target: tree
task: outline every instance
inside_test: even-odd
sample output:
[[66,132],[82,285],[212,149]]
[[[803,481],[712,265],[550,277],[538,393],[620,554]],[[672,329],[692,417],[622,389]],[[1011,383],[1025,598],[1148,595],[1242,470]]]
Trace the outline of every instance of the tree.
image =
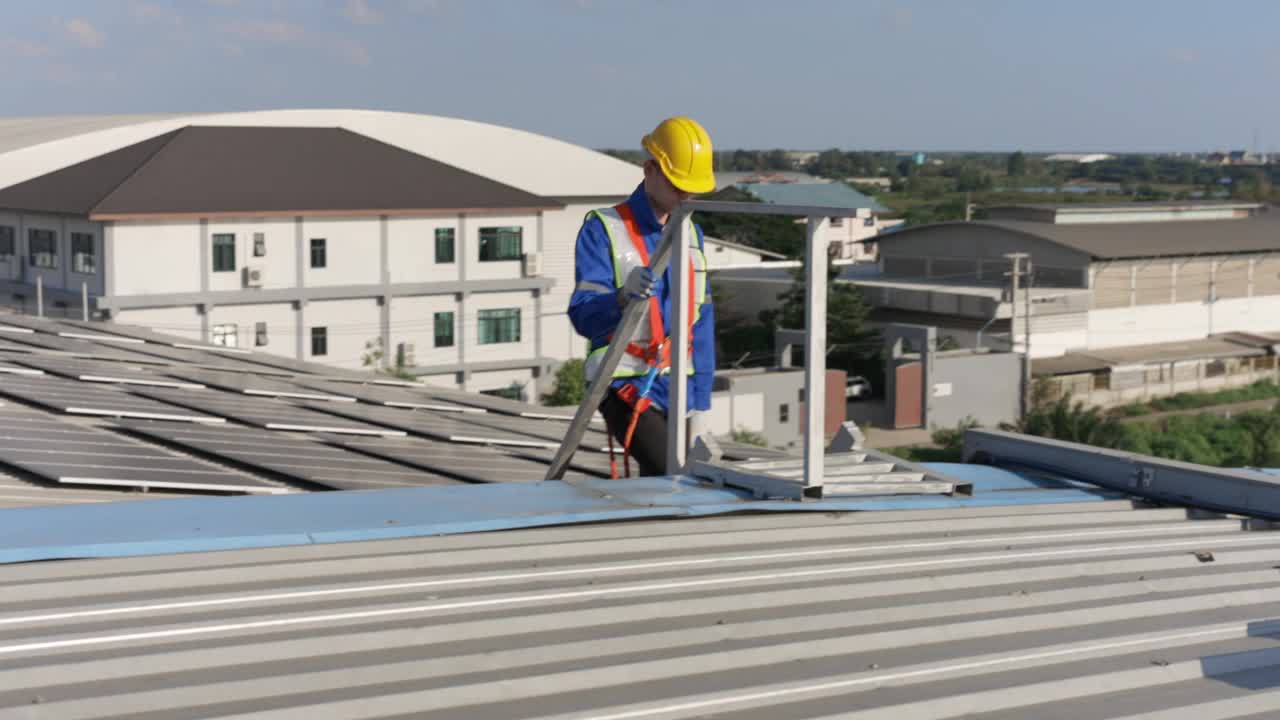
[[1025,154],[1021,151],[1016,151],[1008,156],[1006,171],[1008,176],[1024,176],[1026,173],[1026,159]]
[[555,382],[551,393],[544,396],[543,401],[546,406],[573,406],[580,405],[586,393],[585,360],[575,358],[566,361],[556,371]]
[[[879,347],[875,340],[877,333],[864,327],[870,309],[855,286],[836,281],[839,272],[837,268],[829,268],[827,302],[827,366],[834,369],[849,369],[858,361],[877,352]],[[767,325],[773,328],[801,329],[805,327],[805,269],[801,268],[792,273],[796,282],[780,296],[781,309],[761,314]]]
[[[728,213],[698,214],[696,219],[706,235],[794,257],[800,255],[805,235],[804,225],[795,223],[793,217]],[[738,188],[728,187],[711,194],[707,199],[737,202],[760,202],[756,197]]]

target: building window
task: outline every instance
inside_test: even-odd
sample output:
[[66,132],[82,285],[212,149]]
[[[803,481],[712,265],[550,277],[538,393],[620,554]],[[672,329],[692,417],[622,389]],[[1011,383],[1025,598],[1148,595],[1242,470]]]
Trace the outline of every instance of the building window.
[[714,251],[718,253],[724,252],[724,246],[717,244]]
[[255,346],[261,347],[268,345],[268,327],[266,322],[257,322],[255,325]]
[[875,217],[868,217],[863,220],[864,227],[874,227],[876,223]]
[[500,261],[519,260],[523,257],[522,244],[522,227],[493,227],[479,229],[479,261]]
[[212,239],[212,254],[213,272],[232,272],[236,270],[235,251],[235,234],[213,234]]
[[441,347],[452,347],[454,344],[454,312],[449,311],[447,312],[438,312],[434,313],[434,346],[438,348]]
[[57,246],[56,233],[50,230],[38,229],[28,229],[29,251],[29,261],[31,266],[42,268],[57,269]]
[[232,323],[214,325],[212,329],[212,343],[215,345],[234,348],[238,346],[238,329],[236,324]]
[[439,228],[435,230],[435,262],[438,264],[451,264],[455,262],[455,230],[452,228]]
[[482,394],[522,402],[527,402],[527,396],[522,385],[514,383],[508,387],[478,391]]
[[517,308],[501,309],[479,310],[478,315],[478,344],[516,343],[521,341],[521,311]]
[[253,257],[262,257],[266,256],[265,234],[261,232],[257,232],[253,234]]
[[326,240],[322,238],[312,238],[310,241],[310,267],[314,269],[321,269],[326,267],[327,258],[326,257]]
[[15,255],[16,248],[15,237],[15,229],[10,226],[0,226],[0,259],[9,260]]
[[844,217],[830,217],[830,227],[834,228],[838,228],[843,227],[844,223]]
[[327,327],[313,327],[311,330],[311,356],[323,356],[327,355]]
[[789,404],[781,404],[779,407],[779,423],[785,423],[789,422]]
[[74,232],[70,234],[71,240],[72,268],[73,272],[85,274],[92,274],[96,272],[96,265],[94,236],[89,233],[78,233]]

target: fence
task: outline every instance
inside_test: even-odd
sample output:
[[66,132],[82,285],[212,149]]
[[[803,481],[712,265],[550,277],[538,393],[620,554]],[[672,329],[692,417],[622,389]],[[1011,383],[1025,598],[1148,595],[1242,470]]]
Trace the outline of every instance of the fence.
[[1210,391],[1247,385],[1266,379],[1280,382],[1280,365],[1276,356],[1206,358],[1145,364],[1141,366],[1114,367],[1108,370],[1044,378],[1047,400],[1054,401],[1068,395],[1089,405],[1108,407],[1173,395],[1185,392]]

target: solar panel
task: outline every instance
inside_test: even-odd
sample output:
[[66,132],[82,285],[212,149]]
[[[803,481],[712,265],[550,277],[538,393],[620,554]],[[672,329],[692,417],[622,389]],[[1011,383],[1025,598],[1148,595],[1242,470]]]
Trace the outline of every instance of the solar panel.
[[183,409],[170,404],[134,395],[108,385],[89,383],[42,375],[38,376],[13,376],[0,383],[0,394],[48,409],[69,414],[173,420],[185,422],[214,423],[224,422],[222,417]]
[[333,489],[350,490],[460,484],[458,480],[438,474],[408,467],[319,442],[302,436],[277,432],[265,437],[260,430],[227,425],[214,427],[173,425],[167,423],[129,422],[120,424],[130,432],[173,445],[205,456],[217,458],[256,470],[275,474],[297,481],[312,483]]
[[[580,450],[573,455],[568,465],[569,469],[587,475],[602,477],[611,477],[612,472],[609,454],[587,450]],[[514,447],[502,448],[503,452],[537,461],[542,464],[544,476],[553,459],[556,451],[544,448],[529,448]],[[618,446],[616,455],[619,471],[621,474],[625,467],[620,445]],[[638,473],[636,462],[632,462],[633,473]]]
[[306,407],[344,417],[398,429],[423,437],[444,441],[461,443],[551,447],[559,447],[557,443],[512,432],[474,425],[461,420],[464,416],[453,413],[447,414],[427,410],[395,408],[358,403],[305,403]]
[[6,360],[0,360],[0,373],[19,375],[41,375],[45,373],[37,369],[30,368],[15,364]]
[[356,398],[351,396],[313,390],[309,391],[295,384],[274,378],[261,377],[250,374],[224,371],[177,368],[171,368],[165,371],[170,376],[221,389],[229,392],[254,395],[328,401],[355,402]]
[[[405,435],[402,430],[389,429],[320,412],[287,402],[281,399],[240,395],[211,390],[187,391],[164,388],[132,388],[131,393],[159,401],[219,415],[252,426],[267,429],[369,435]],[[318,403],[324,405],[354,406],[356,403]]]
[[331,441],[336,445],[357,450],[441,474],[479,483],[518,482],[538,482],[544,479],[548,466],[537,461],[509,454],[495,448],[456,444],[421,438],[336,438]]
[[31,345],[17,342],[7,339],[7,336],[0,331],[0,351],[12,353],[31,353],[35,352],[39,349]]
[[143,353],[144,345],[132,345],[127,348],[100,344],[87,340],[40,332],[32,333],[13,333],[5,334],[4,339],[14,343],[35,348],[60,352],[75,356],[139,363],[157,363],[156,359]]
[[481,408],[491,412],[520,417],[566,421],[572,421],[577,407],[547,407],[528,404],[504,398],[476,393],[471,393],[428,385],[423,385],[422,389],[424,393],[439,400],[448,401],[467,406]]
[[198,349],[220,350],[223,346],[206,345],[184,336],[163,333],[141,326],[99,321],[80,321],[69,319],[61,319],[56,323],[71,329],[92,333],[110,335],[174,347],[184,347]]
[[148,343],[140,346],[131,346],[134,352],[166,361],[166,364],[181,364],[191,367],[285,377],[291,377],[292,373],[262,366],[237,357],[214,354],[192,349],[152,343]]
[[63,484],[178,489],[243,493],[274,494],[289,492],[288,488],[250,475],[137,441],[103,429],[78,425],[25,409],[6,407],[0,410],[0,463],[19,469],[46,481]]
[[366,403],[393,407],[412,408],[450,412],[481,414],[487,412],[480,408],[465,406],[446,401],[438,400],[418,391],[423,386],[409,383],[409,387],[374,384],[358,384],[347,382],[338,382],[320,379],[309,379],[304,377],[293,379],[293,384],[300,387],[352,397]]
[[[568,427],[559,421],[487,413],[482,415],[470,415],[460,418],[468,423],[550,441],[557,447],[562,443]],[[580,447],[596,451],[607,452],[608,446],[608,438],[603,423],[591,424],[583,434]]]
[[91,360],[43,354],[20,358],[15,358],[14,362],[39,371],[79,381],[167,387],[190,389],[201,389],[205,386],[197,383],[176,379],[148,371],[144,368],[116,362],[98,362]]

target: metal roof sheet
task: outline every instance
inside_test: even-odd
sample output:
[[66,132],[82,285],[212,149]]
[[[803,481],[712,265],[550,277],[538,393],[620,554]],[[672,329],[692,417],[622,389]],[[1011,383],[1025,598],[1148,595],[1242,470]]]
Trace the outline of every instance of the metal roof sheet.
[[1280,710],[1278,533],[1242,532],[1238,519],[1188,519],[1182,510],[1143,509],[1112,503],[918,512],[822,513],[620,524],[248,551],[0,567],[0,714],[36,718],[416,718],[795,718],[982,718],[1265,717]]

